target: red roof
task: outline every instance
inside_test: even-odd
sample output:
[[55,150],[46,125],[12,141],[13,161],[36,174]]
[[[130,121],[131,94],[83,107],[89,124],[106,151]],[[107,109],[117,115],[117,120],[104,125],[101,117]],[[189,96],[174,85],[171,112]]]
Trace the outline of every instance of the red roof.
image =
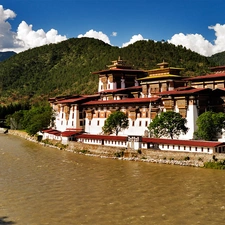
[[105,100],[91,101],[81,104],[84,105],[92,105],[109,104],[117,104],[134,103],[143,103],[148,102],[146,103],[158,101],[159,97],[152,97],[150,98],[130,98],[119,100]]
[[57,130],[51,129],[45,129],[47,130],[43,130],[42,132],[55,135],[56,136],[60,136],[61,134],[61,132]]
[[73,136],[80,133],[80,131],[63,131],[65,132],[61,132],[61,136],[64,137],[68,137]]
[[162,144],[179,145],[202,147],[216,147],[221,145],[225,145],[225,143],[221,142],[206,141],[192,140],[185,140],[171,139],[153,138],[142,138],[142,141],[146,143]]
[[179,89],[168,91],[162,92],[158,94],[161,95],[178,95],[191,94],[200,93],[198,92],[207,91],[205,90],[210,91],[212,90],[208,88],[194,88],[192,89],[185,89],[183,90]]
[[85,97],[82,97],[78,98],[74,98],[61,100],[57,101],[58,104],[69,103],[75,103],[81,100],[86,99]]
[[95,94],[91,95],[82,95],[70,96],[66,96],[51,98],[48,100],[54,103],[60,103],[58,104],[65,103],[75,103],[83,100],[97,98],[99,97],[99,94]]
[[211,80],[216,78],[220,79],[225,78],[225,73],[223,72],[219,73],[215,73],[201,76],[187,78],[183,80],[189,81],[206,80]]

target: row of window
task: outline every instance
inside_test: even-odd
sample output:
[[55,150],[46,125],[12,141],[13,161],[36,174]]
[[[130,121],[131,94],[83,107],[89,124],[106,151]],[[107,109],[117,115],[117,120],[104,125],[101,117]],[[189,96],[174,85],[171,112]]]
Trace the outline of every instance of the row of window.
[[[184,146],[182,146],[184,148],[182,150],[187,150],[192,151],[193,150],[198,151],[198,147],[194,147],[188,146],[190,147]],[[179,150],[181,150],[181,148],[182,147],[178,145],[177,148]],[[201,146],[201,152],[205,151],[204,150],[203,146],[202,148]],[[167,145],[167,149],[170,149],[170,145]],[[172,149],[175,149],[175,145],[172,145]],[[207,152],[211,151],[210,150],[210,148],[207,148]],[[163,143],[162,146],[163,149],[165,147]]]
[[[104,140],[100,140],[90,139],[86,139],[85,142],[88,143],[99,143],[106,144],[110,145],[108,144],[113,145],[119,145],[122,146],[120,145],[126,146],[127,142],[120,141],[116,141]],[[80,140],[80,142],[83,142],[83,140]]]
[[[85,121],[80,120],[82,121],[80,121],[80,126],[85,126]],[[74,127],[75,125],[74,121],[73,120],[71,126]],[[68,119],[66,122],[66,126],[68,126]],[[63,119],[61,122],[61,125],[63,125]]]
[[[149,122],[147,121],[139,121],[139,127],[141,127],[143,123],[144,124],[146,128],[149,124]],[[100,124],[100,122],[98,119],[97,121],[97,126],[101,125]],[[135,121],[132,121],[132,126],[135,126]],[[89,126],[90,126],[92,122],[90,119],[89,122]]]
[[[148,121],[139,121],[139,127],[140,127],[144,124],[145,127],[148,127],[149,123]],[[80,126],[85,126],[85,119],[83,122],[81,119],[80,124]],[[92,121],[90,119],[88,125],[91,126],[92,125]],[[97,124],[95,125],[100,126],[100,122],[101,121],[97,120]],[[135,124],[135,120],[134,122],[133,120],[131,126],[133,126],[134,128]],[[73,120],[71,126],[73,127],[75,125]],[[62,126],[64,121],[62,119],[61,124]],[[68,119],[66,122],[66,125],[68,125]]]
[[[79,119],[85,118],[84,117],[84,113],[83,112],[79,112]],[[65,113],[62,113],[61,117],[63,120],[64,116]],[[74,113],[72,113],[72,119],[74,119]]]

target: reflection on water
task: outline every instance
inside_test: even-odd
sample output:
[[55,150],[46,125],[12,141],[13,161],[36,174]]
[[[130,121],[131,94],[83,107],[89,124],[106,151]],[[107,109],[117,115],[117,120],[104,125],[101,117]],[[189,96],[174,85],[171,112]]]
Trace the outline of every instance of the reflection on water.
[[[131,162],[108,159],[103,159],[85,156],[44,147],[10,135],[0,135],[0,217],[0,224],[39,225],[52,224],[86,224],[90,225],[131,224],[139,225],[144,224],[220,224],[225,221],[225,175],[224,171],[156,164],[137,162]],[[7,222],[9,223],[1,223],[1,219]]]

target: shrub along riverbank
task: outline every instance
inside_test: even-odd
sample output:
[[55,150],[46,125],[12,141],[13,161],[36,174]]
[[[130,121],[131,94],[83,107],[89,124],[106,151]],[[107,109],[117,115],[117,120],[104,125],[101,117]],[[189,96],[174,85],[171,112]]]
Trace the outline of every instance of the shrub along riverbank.
[[217,154],[213,155],[202,153],[191,153],[179,152],[163,151],[151,149],[146,150],[146,149],[139,150],[127,149],[115,147],[110,147],[80,143],[76,142],[71,142],[67,145],[63,145],[62,142],[49,140],[39,141],[37,137],[28,135],[25,131],[9,130],[9,134],[19,136],[27,140],[39,143],[39,144],[71,152],[91,156],[105,158],[134,161],[166,164],[175,165],[186,166],[207,168],[216,169],[225,169],[225,154]]

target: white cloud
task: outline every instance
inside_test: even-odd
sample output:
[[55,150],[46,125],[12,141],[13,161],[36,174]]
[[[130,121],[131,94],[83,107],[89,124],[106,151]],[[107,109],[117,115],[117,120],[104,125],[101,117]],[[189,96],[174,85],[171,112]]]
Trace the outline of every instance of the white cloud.
[[12,19],[16,17],[16,15],[12,10],[8,9],[4,10],[3,6],[1,4],[0,6],[0,51],[11,51],[20,52],[26,50],[30,48],[41,46],[46,44],[55,43],[62,41],[67,39],[66,36],[62,36],[58,34],[57,30],[52,29],[46,33],[42,29],[35,31],[32,29],[32,25],[28,25],[25,21],[22,21],[19,25],[17,31],[17,33],[12,31],[10,23],[6,20]]
[[116,37],[117,36],[117,32],[112,32],[111,36]]
[[110,44],[110,41],[107,35],[100,31],[99,32],[95,31],[92,29],[90,30],[83,35],[83,34],[78,35],[78,38],[86,37],[93,38],[101,40],[106,43],[109,44]]
[[214,26],[209,26],[209,29],[211,29],[215,31],[216,40],[214,41],[215,43],[213,47],[213,54],[220,52],[225,51],[225,24],[223,25],[217,24]]
[[5,48],[10,48],[10,47],[15,45],[15,43],[16,33],[12,32],[11,30],[11,26],[9,22],[7,22],[8,19],[12,19],[16,17],[16,15],[13,11],[8,9],[6,10],[4,10],[2,5],[0,5],[0,49]]
[[136,35],[133,35],[129,42],[124,43],[123,42],[122,47],[125,47],[138,41],[143,40],[144,40],[143,36],[140,34]]
[[46,33],[45,33],[43,29],[38,29],[40,30],[35,31],[32,29],[32,25],[28,25],[25,21],[22,21],[19,26],[17,32],[17,37],[20,41],[21,39],[22,44],[25,49],[32,48],[40,46],[47,44],[53,43],[57,43],[59,42],[67,39],[66,36],[64,36],[58,35],[58,34],[57,30],[52,29]]
[[198,34],[188,34],[186,35],[182,33],[176,34],[170,39],[172,40],[168,40],[168,42],[173,44],[177,46],[177,45],[181,45],[204,56],[210,56],[217,53],[224,51],[225,51],[225,25],[216,24],[215,26],[209,26],[208,28],[215,31],[216,40],[215,40],[213,44],[204,38],[202,35]]

